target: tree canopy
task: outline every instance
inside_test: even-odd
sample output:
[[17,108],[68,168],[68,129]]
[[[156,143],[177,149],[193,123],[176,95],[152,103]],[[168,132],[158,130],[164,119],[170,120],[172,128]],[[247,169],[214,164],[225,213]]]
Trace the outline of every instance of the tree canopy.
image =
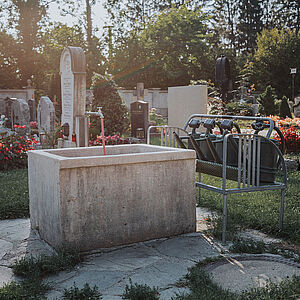
[[[6,0],[0,8],[1,25],[0,30],[0,88],[22,88],[30,77],[36,89],[44,94],[59,95],[59,59],[64,46],[80,46],[85,50],[87,61],[87,86],[90,87],[94,73],[106,75],[111,74],[118,85],[131,89],[138,82],[144,82],[146,87],[158,87],[165,88],[176,85],[187,85],[192,80],[205,80],[215,82],[215,60],[223,53],[230,59],[233,83],[238,82],[243,75],[245,63],[250,63],[252,69],[248,84],[261,92],[270,84],[281,99],[283,95],[291,98],[291,85],[290,68],[300,69],[300,45],[299,38],[300,16],[300,2],[296,0],[223,0],[202,1],[196,0],[104,0],[108,16],[107,25],[103,30],[103,35],[99,36],[94,25],[94,7],[99,0]],[[68,26],[49,19],[48,10],[50,4],[55,2],[62,14],[76,15],[79,19],[76,25]],[[295,77],[296,94],[299,92],[300,79],[298,71]]]

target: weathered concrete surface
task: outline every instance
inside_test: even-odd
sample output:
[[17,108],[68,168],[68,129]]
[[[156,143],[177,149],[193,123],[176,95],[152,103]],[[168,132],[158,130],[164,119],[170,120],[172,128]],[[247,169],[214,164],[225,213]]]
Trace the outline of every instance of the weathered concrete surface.
[[30,152],[28,165],[31,223],[32,229],[37,229],[41,237],[55,248],[65,243],[82,251],[127,244],[192,232],[196,230],[194,173],[195,175],[195,152],[190,150],[144,145],[107,146],[107,156],[101,155],[102,147],[93,147],[70,149],[44,150]]

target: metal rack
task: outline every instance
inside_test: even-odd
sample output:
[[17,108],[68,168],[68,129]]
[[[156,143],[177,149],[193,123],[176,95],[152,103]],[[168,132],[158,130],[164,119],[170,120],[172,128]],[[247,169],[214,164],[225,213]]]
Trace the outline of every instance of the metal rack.
[[[227,195],[248,192],[257,192],[271,190],[281,190],[279,226],[282,230],[284,215],[284,201],[287,182],[286,168],[282,152],[271,137],[273,130],[279,131],[275,126],[273,121],[269,118],[238,116],[232,116],[195,114],[190,116],[183,128],[163,126],[151,126],[148,130],[148,138],[147,143],[150,144],[150,135],[152,128],[161,128],[161,145],[177,147],[187,147],[183,141],[188,141],[190,147],[196,151],[197,155],[196,163],[198,175],[198,180],[195,185],[199,188],[199,202],[201,189],[209,190],[223,195],[223,210],[222,243],[226,243],[227,209]],[[188,133],[190,121],[195,119],[199,119],[198,123],[203,125],[205,121],[210,119],[219,120],[229,120],[236,121],[240,120],[255,121],[258,125],[268,129],[265,136],[259,135],[260,130],[257,130],[253,133],[233,133],[229,131],[224,131],[222,137],[218,140],[211,142],[208,134],[203,138],[197,140],[192,133]],[[209,185],[201,182],[201,174],[203,173],[222,178],[222,186],[220,187]],[[280,169],[283,175],[280,182],[275,180],[276,171]],[[234,188],[228,186],[228,179],[237,183]],[[209,143],[203,152],[203,141]],[[211,151],[210,160],[206,154],[205,151]],[[271,154],[266,157],[266,152]],[[180,132],[185,135],[179,136]],[[271,169],[269,164],[274,165]],[[212,122],[205,122],[208,124]]]

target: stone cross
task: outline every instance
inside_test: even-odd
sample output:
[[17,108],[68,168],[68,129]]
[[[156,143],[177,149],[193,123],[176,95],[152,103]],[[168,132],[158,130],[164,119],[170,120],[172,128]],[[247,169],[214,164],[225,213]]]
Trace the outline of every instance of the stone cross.
[[38,106],[37,114],[38,116],[38,130],[39,134],[43,132],[47,132],[48,133],[53,132],[55,129],[55,113],[54,106],[52,102],[49,97],[43,96],[42,98],[41,96]]
[[69,133],[67,140],[71,142],[74,141],[74,136],[76,137],[76,146],[86,146],[86,138],[83,133],[81,128],[86,126],[81,126],[85,121],[86,93],[86,57],[81,47],[66,47],[61,54],[60,65],[62,100],[62,114],[61,121],[62,125],[68,124],[69,128]]

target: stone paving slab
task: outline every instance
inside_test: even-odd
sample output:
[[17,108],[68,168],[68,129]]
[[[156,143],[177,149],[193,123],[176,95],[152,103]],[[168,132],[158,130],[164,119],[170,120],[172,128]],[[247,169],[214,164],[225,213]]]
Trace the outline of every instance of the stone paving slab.
[[205,240],[201,233],[196,233],[178,236],[166,239],[162,239],[134,244],[107,252],[96,254],[86,257],[84,262],[73,272],[67,272],[47,278],[51,282],[55,282],[54,290],[48,294],[48,299],[54,299],[62,294],[63,290],[70,287],[75,283],[78,288],[82,288],[87,281],[92,286],[97,285],[100,291],[103,295],[104,299],[120,299],[123,292],[130,279],[133,283],[146,284],[152,287],[158,287],[161,294],[161,299],[169,299],[182,289],[176,287],[176,282],[184,276],[187,272],[189,267],[193,266],[196,262],[205,258],[219,255],[219,252]]
[[15,261],[20,259],[24,257],[35,256],[42,254],[49,255],[55,252],[48,244],[41,240],[38,234],[30,230],[30,219],[15,219],[13,220],[1,220],[0,223],[0,287],[9,282],[13,280],[20,280],[14,276],[12,271],[10,267]]

